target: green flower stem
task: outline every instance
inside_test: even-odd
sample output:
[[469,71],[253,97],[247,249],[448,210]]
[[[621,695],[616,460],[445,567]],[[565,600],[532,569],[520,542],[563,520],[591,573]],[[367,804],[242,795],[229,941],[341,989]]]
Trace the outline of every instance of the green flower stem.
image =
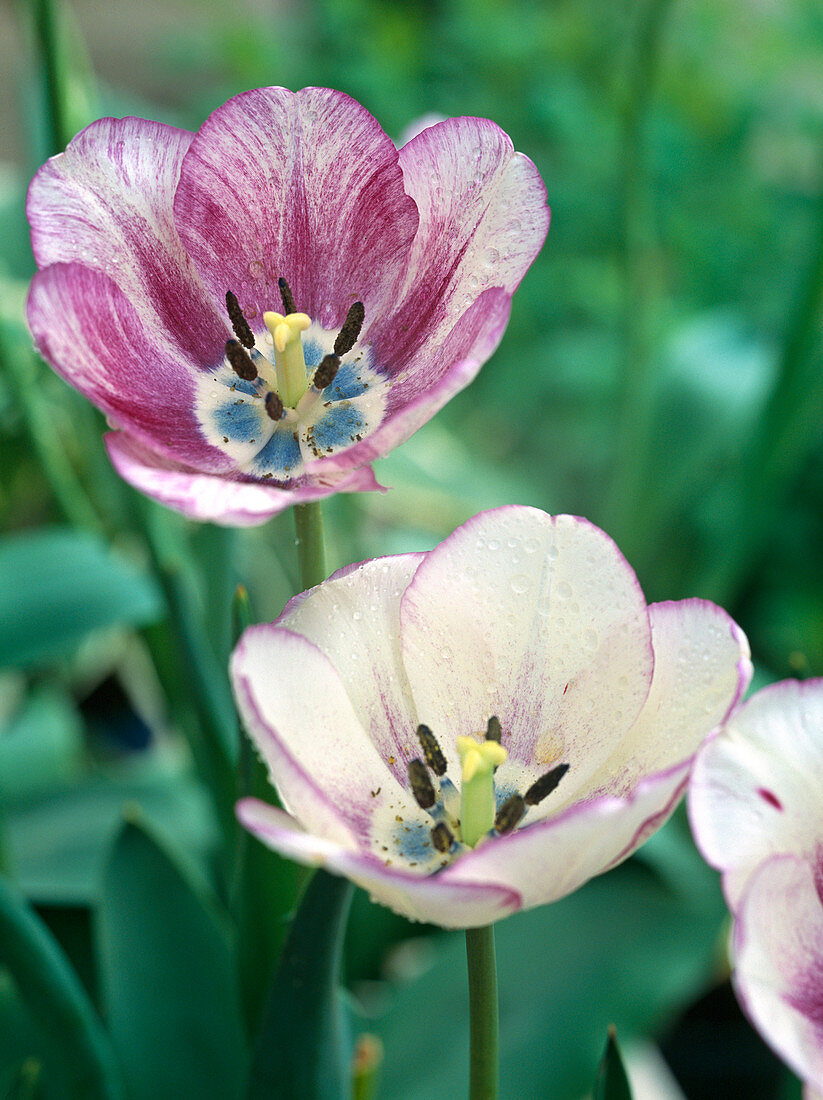
[[498,1093],[498,1006],[497,981],[493,925],[466,929],[466,939],[470,1016],[470,1100],[496,1100]]
[[304,590],[313,587],[327,578],[326,569],[321,506],[318,501],[294,506],[298,558],[300,566],[301,585]]
[[33,6],[34,24],[38,50],[42,67],[50,150],[52,154],[61,153],[72,136],[68,131],[65,106],[58,64],[58,38],[56,24],[56,15],[53,0],[34,0]]

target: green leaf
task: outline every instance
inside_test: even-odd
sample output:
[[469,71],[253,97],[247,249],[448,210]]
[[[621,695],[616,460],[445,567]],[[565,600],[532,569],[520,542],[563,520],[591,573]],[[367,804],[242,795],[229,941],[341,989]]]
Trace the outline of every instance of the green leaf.
[[70,1094],[89,1099],[112,1100],[123,1095],[114,1054],[108,1039],[83,988],[65,956],[46,928],[7,880],[0,876],[0,963],[8,968],[23,1002],[48,1036],[62,1076],[66,1079]]
[[255,1049],[249,1092],[249,1100],[271,1100],[272,1096],[299,1097],[308,1100],[336,1100],[349,1095],[351,1084],[351,1049],[338,985],[345,925],[353,889],[349,881],[318,870],[309,884],[296,915],[271,990],[261,1032]]
[[152,1100],[162,1093],[180,1100],[201,1100],[204,1096],[236,1097],[241,1091],[246,1058],[227,929],[214,901],[177,860],[137,823],[129,821],[119,835],[106,871],[98,922],[98,940],[102,992],[113,1040],[120,1056],[132,1100]]
[[592,1100],[632,1100],[632,1092],[617,1041],[616,1030],[610,1026],[605,1051],[599,1067]]
[[164,611],[161,596],[152,579],[112,552],[105,543],[83,532],[53,528],[41,531],[14,535],[0,540],[0,622],[4,623],[0,643],[0,666],[27,666],[70,655],[91,631],[116,624],[143,625],[159,618]]

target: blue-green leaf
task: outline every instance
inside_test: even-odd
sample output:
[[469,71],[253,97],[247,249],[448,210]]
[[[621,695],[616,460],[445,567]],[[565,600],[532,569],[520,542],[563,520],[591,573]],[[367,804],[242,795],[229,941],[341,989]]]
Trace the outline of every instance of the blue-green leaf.
[[598,1071],[592,1100],[632,1100],[632,1092],[617,1041],[616,1030],[610,1026],[605,1050]]
[[0,540],[0,622],[4,623],[0,643],[0,666],[26,666],[68,656],[92,630],[119,624],[143,625],[159,618],[163,611],[162,597],[151,578],[115,554],[100,540],[86,533],[66,529],[54,528],[49,530],[13,535]]
[[122,1063],[130,1095],[135,1100],[153,1100],[161,1094],[180,1100],[200,1100],[204,1097],[237,1097],[241,1091],[247,1055],[241,1026],[228,930],[214,901],[188,870],[139,825],[130,821],[120,833],[106,871],[98,922],[101,986],[111,1033]]

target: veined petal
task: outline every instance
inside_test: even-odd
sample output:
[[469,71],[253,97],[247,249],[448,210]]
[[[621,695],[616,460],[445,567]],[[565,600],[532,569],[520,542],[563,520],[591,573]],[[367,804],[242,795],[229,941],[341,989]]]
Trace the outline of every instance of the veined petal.
[[633,725],[648,693],[654,667],[646,605],[634,574],[608,536],[584,520],[568,516],[550,517],[534,508],[504,507],[479,515],[462,526],[426,557],[401,601],[402,655],[420,719],[441,735],[451,765],[457,766],[454,737],[484,730],[491,714],[500,718],[510,759],[497,771],[500,785],[520,787],[556,763],[571,764],[558,795],[565,802],[575,794]]
[[375,817],[385,818],[388,813],[415,816],[419,810],[409,790],[398,782],[368,736],[348,696],[345,685],[329,659],[308,639],[275,625],[265,624],[247,628],[234,652],[230,666],[237,703],[246,728],[269,767],[285,808],[310,831],[330,839],[339,839],[329,828],[327,808],[331,807],[366,846],[372,842]]
[[651,689],[641,712],[631,729],[591,782],[593,792],[623,795],[632,790],[643,776],[654,774],[691,758],[705,738],[725,720],[748,686],[752,670],[747,639],[735,622],[720,608],[706,601],[694,599],[649,605],[654,655],[654,670]]
[[684,765],[645,780],[626,798],[602,797],[575,804],[557,815],[525,825],[507,835],[490,839],[451,864],[439,876],[450,881],[487,880],[510,887],[520,892],[523,907],[527,908],[557,900],[574,891],[591,878],[619,864],[647,839],[672,814],[685,789],[689,769]]
[[27,304],[28,322],[39,351],[62,377],[140,441],[163,456],[215,474],[232,468],[231,457],[206,442],[193,412],[197,363],[167,342],[164,333],[148,318],[141,317],[119,287],[107,275],[77,263],[57,263],[37,273],[32,281]]
[[818,854],[816,862],[791,856],[773,856],[755,871],[740,900],[735,931],[735,989],[743,1007],[764,1038],[810,1087],[823,1090],[823,907],[820,859]]
[[173,342],[185,348],[195,362],[209,366],[221,353],[228,329],[227,320],[215,310],[182,247],[173,221],[172,206],[181,163],[193,137],[192,133],[139,118],[103,119],[93,123],[70,142],[64,153],[50,159],[35,175],[29,190],[26,212],[32,228],[32,247],[40,268],[56,263],[77,262],[110,276],[148,326],[158,326]]
[[259,525],[292,505],[320,499],[333,493],[376,490],[381,491],[370,468],[342,473],[336,480],[330,476],[321,482],[283,489],[263,482],[245,482],[197,472],[164,459],[141,445],[124,432],[107,433],[105,440],[110,459],[121,477],[144,494],[198,521],[241,527]]
[[823,679],[802,682],[786,681],[758,691],[736,711],[723,730],[702,749],[696,760],[689,795],[690,818],[697,843],[706,859],[723,873],[724,890],[731,909],[735,909],[746,881],[756,865],[773,855],[787,853],[810,857],[821,841],[820,776],[823,772]]
[[415,734],[414,708],[400,653],[400,600],[424,555],[409,554],[363,563],[340,571],[323,584],[292,600],[276,624],[305,637],[326,655],[337,671],[359,720],[378,752],[400,784],[407,785],[408,762],[421,754]]
[[294,93],[282,88],[265,88],[237,95],[212,114],[195,137],[184,160],[174,206],[175,223],[188,252],[216,299],[232,288],[249,318],[259,318],[279,301],[277,279],[287,278],[299,309],[328,329],[339,327],[355,299],[365,303],[367,324],[382,314],[395,299],[418,223],[417,207],[405,192],[396,149],[373,117],[350,97],[328,89],[310,88]]
[[417,875],[388,866],[373,858],[346,846],[308,835],[285,813],[256,800],[247,799],[238,804],[238,816],[241,822],[270,847],[299,862],[324,868],[333,873],[347,877],[369,892],[374,900],[413,920],[428,922],[448,928],[466,928],[489,924],[517,910],[521,900],[515,890],[487,881],[447,881],[443,875]]
[[500,342],[510,313],[511,299],[501,290],[488,290],[466,311],[438,348],[433,348],[424,368],[406,371],[392,380],[385,417],[380,427],[361,442],[309,465],[309,471],[316,469],[347,469],[365,462],[372,462],[406,440],[425,423],[457,393],[469,384]]
[[389,364],[393,375],[408,367],[411,373],[424,375],[429,383],[438,376],[431,359],[459,318],[486,288],[497,287],[511,295],[542,246],[550,224],[545,188],[535,166],[527,157],[515,152],[507,135],[489,119],[467,118],[448,119],[422,131],[399,151],[405,186],[420,210],[420,225],[410,258],[404,294],[396,311],[369,336],[375,340],[378,360]]

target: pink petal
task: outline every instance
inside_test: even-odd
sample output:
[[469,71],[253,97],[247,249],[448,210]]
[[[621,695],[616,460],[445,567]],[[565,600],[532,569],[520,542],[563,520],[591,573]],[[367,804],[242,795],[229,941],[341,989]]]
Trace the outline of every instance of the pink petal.
[[654,672],[650,693],[636,722],[592,781],[593,792],[621,795],[631,791],[644,776],[656,773],[691,758],[705,738],[726,719],[748,685],[752,673],[748,642],[740,629],[723,610],[705,600],[692,600],[652,604],[649,608],[654,654]]
[[409,554],[367,562],[346,568],[323,584],[290,602],[276,624],[305,637],[327,656],[338,673],[360,722],[380,755],[401,785],[408,786],[408,760],[420,755],[420,746],[416,739],[415,711],[402,663],[399,638],[400,628],[399,614],[400,600],[424,555]]
[[753,875],[739,904],[735,940],[735,986],[739,999],[756,1028],[798,1075],[816,1089],[823,1089],[823,900],[821,896],[820,863],[788,856],[775,856],[765,862]]
[[572,765],[558,794],[566,800],[578,791],[631,727],[645,700],[652,679],[652,650],[646,606],[635,576],[611,540],[588,522],[568,516],[550,517],[534,508],[506,507],[483,513],[464,524],[425,558],[400,604],[403,656],[420,720],[432,727],[455,769],[454,738],[486,729],[489,716],[499,717],[511,759],[497,772],[503,787],[516,786],[562,761]]
[[389,363],[394,375],[408,366],[411,374],[424,373],[429,383],[437,375],[429,363],[459,318],[486,288],[501,288],[510,297],[541,248],[550,225],[545,186],[531,160],[514,151],[509,137],[492,122],[477,118],[455,118],[426,128],[399,151],[405,186],[420,210],[420,225],[408,263],[405,290],[397,310],[368,335],[375,342],[378,361]]
[[442,875],[417,875],[391,867],[346,845],[333,843],[307,834],[285,813],[256,800],[247,799],[238,804],[237,811],[240,821],[270,847],[293,859],[349,878],[371,894],[372,899],[413,920],[428,922],[448,928],[465,928],[490,924],[518,909],[521,903],[517,892],[490,882],[465,880],[460,882],[449,881]]
[[396,148],[367,110],[342,93],[313,87],[294,94],[283,88],[266,88],[240,94],[215,111],[198,131],[184,160],[174,208],[176,224],[187,250],[213,295],[219,299],[231,288],[250,317],[281,307],[277,279],[287,278],[299,309],[330,330],[341,324],[351,303],[358,299],[365,303],[367,322],[383,314],[396,295],[419,219],[415,204],[405,193]]
[[408,371],[391,382],[386,415],[380,427],[363,441],[309,465],[309,470],[341,470],[374,461],[407,439],[442,408],[452,397],[470,383],[500,342],[508,320],[511,303],[510,297],[501,290],[488,290],[460,318],[439,347],[429,349],[428,357],[421,358],[418,369]]
[[32,281],[27,304],[28,322],[39,351],[62,377],[140,441],[165,457],[211,472],[225,471],[234,464],[228,455],[207,443],[194,414],[196,365],[191,358],[172,348],[150,317],[143,318],[119,288],[105,274],[76,263],[57,263],[37,273]]
[[158,326],[175,343],[184,346],[200,365],[213,363],[229,333],[227,318],[215,310],[181,245],[173,220],[172,206],[182,161],[194,135],[172,127],[138,118],[98,120],[73,139],[64,153],[50,159],[36,174],[29,189],[27,212],[32,229],[32,246],[40,268],[60,262],[77,262],[110,276],[148,327]]
[[746,880],[756,866],[771,855],[786,853],[810,857],[820,840],[820,776],[823,770],[823,679],[802,682],[786,681],[758,691],[735,712],[722,732],[710,741],[697,756],[689,793],[690,816],[695,838],[706,860],[724,872],[723,885],[730,906],[735,909]]
[[105,441],[112,463],[121,477],[147,496],[196,520],[238,527],[259,525],[292,505],[319,499],[336,492],[381,490],[370,468],[345,473],[320,483],[308,483],[292,488],[282,488],[262,482],[250,483],[196,472],[163,459],[145,448],[123,432],[106,434]]

